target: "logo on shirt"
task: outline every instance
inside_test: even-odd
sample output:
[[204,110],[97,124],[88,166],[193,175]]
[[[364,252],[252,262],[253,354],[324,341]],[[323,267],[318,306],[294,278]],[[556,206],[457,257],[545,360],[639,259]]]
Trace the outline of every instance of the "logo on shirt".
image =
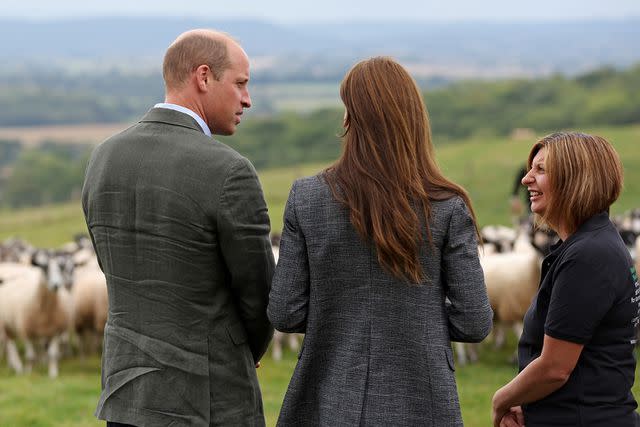
[[[637,305],[637,309],[636,316],[632,319],[633,329],[637,328],[640,323],[640,285],[638,281],[638,275],[635,267],[631,267],[630,270],[631,276],[634,283],[635,289],[634,295],[631,299],[631,303]],[[631,344],[635,345],[637,341],[635,337],[631,340]]]

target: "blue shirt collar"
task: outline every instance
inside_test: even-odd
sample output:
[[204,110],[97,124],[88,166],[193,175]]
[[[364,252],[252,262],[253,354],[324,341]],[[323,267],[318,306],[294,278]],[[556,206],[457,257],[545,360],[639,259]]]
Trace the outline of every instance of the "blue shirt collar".
[[207,124],[198,114],[191,110],[185,107],[176,104],[166,103],[159,103],[155,105],[154,104],[154,108],[162,108],[174,110],[188,115],[195,119],[205,134],[210,137],[213,136]]

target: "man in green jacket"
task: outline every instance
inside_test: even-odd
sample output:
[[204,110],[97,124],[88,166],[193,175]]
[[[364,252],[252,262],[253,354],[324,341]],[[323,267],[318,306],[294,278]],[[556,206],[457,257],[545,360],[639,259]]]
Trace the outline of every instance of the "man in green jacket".
[[270,223],[260,183],[251,163],[231,148],[212,139],[210,134],[233,135],[244,110],[252,105],[248,92],[249,60],[240,46],[227,35],[210,30],[193,30],[180,35],[167,50],[163,65],[166,94],[165,103],[157,104],[136,124],[99,145],[93,152],[86,173],[82,197],[83,210],[101,268],[106,275],[109,297],[109,315],[105,330],[102,363],[102,391],[95,415],[110,425],[158,426],[265,425],[262,398],[255,370],[274,332],[265,314],[274,264],[269,242]]

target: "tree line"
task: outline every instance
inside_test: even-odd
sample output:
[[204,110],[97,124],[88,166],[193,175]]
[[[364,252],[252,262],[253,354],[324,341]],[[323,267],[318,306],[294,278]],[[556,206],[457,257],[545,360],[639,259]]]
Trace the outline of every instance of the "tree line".
[[[477,135],[504,136],[519,128],[531,129],[535,135],[554,130],[640,123],[640,64],[625,70],[603,68],[571,78],[559,75],[533,80],[506,80],[494,82],[470,81],[456,83],[424,94],[432,126],[433,138],[436,145],[450,143]],[[317,110],[303,115],[292,112],[249,118],[244,121],[235,136],[219,138],[250,159],[258,169],[325,161],[336,158],[340,151],[340,136],[343,113],[341,108]],[[16,141],[0,141],[0,207],[22,207],[69,200],[79,193],[90,148],[83,146],[46,143],[35,149],[25,149]],[[142,115],[151,103],[142,94],[146,92],[133,79],[123,88],[113,91],[109,102],[103,100],[99,109],[89,108],[85,101],[100,102],[92,97],[82,96],[56,98],[67,104],[48,103],[46,93],[40,93],[39,102],[44,106],[41,112],[62,117],[68,112],[84,121],[100,121],[106,117],[121,120],[122,103],[129,105],[128,114]],[[80,89],[74,89],[70,81],[55,87],[55,79],[50,82],[54,91],[81,93]],[[15,105],[0,99],[0,118],[6,119],[5,110],[22,111]],[[23,99],[15,91],[0,90],[0,98],[14,94],[13,102],[19,104]],[[141,97],[129,102],[123,94],[128,91]],[[30,117],[27,110],[23,117]],[[38,117],[33,110],[31,117]]]

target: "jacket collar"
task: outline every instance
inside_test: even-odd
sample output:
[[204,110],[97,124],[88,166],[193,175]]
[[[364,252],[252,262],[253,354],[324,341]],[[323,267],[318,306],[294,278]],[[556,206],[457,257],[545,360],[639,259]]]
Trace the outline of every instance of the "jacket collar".
[[152,122],[163,123],[192,129],[204,134],[204,132],[196,120],[187,114],[174,110],[163,108],[153,108],[147,112],[140,121],[141,123],[146,122]]

